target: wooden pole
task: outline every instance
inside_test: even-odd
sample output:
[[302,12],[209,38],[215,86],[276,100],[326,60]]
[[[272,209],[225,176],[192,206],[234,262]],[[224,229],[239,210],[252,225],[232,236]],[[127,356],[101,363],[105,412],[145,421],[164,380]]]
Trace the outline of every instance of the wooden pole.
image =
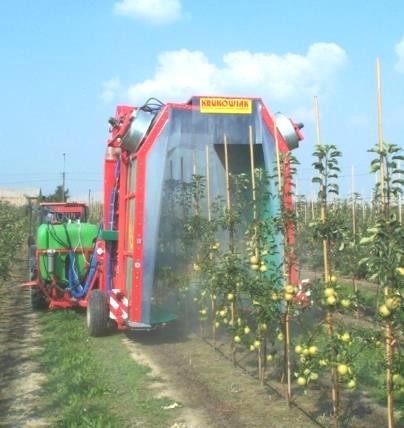
[[311,200],[311,220],[314,220],[315,215],[314,200],[315,196],[313,192]]
[[[256,193],[255,170],[254,147],[253,140],[253,130],[251,124],[249,127],[249,137],[250,159],[251,178],[252,188],[253,212],[253,217],[254,223],[257,219]],[[262,350],[263,348],[263,341],[261,340],[257,355],[258,357],[258,376],[260,381],[263,382],[264,380],[264,367],[262,358],[263,354]],[[254,255],[259,259],[259,245],[256,226],[254,226],[255,244]]]
[[192,156],[192,167],[193,175],[192,179],[195,180],[195,185],[196,183],[195,190],[196,192],[194,196],[194,209],[195,215],[199,215],[200,214],[199,209],[199,183],[198,179],[197,174],[196,155],[194,150]]
[[[182,209],[183,221],[185,221],[186,220],[187,212],[185,204],[186,200],[186,197],[185,192],[186,186],[184,181],[185,177],[184,166],[184,160],[182,156],[180,159],[180,170],[181,190],[182,192],[181,197]],[[189,299],[189,292],[186,296],[185,301],[185,328],[189,328],[190,311],[189,306],[190,306]]]
[[276,122],[276,118],[277,117],[273,116],[273,127],[275,143],[276,155],[277,170],[278,180],[278,187],[280,195],[281,198],[281,192],[282,190],[281,175],[280,154],[278,136],[278,131]]
[[[332,392],[333,414],[334,415],[337,428],[339,425],[339,384],[338,373],[335,366],[331,366]],[[329,247],[327,239],[323,239],[323,253],[324,275],[324,280],[326,284],[330,281],[329,256]],[[315,121],[316,127],[316,137],[317,145],[321,147],[320,122],[320,116],[318,98],[316,95],[314,98]],[[320,191],[323,196],[320,201],[320,219],[322,223],[325,223],[327,219],[327,205],[324,184],[321,184]],[[332,341],[334,334],[333,319],[333,315],[331,311],[327,309],[326,320],[328,335]],[[334,345],[332,344],[333,359],[335,362],[336,356],[336,350]],[[324,176],[321,174],[322,183],[324,183]]]
[[252,188],[253,210],[253,219],[256,220],[257,218],[256,195],[256,191],[255,174],[255,164],[254,153],[253,138],[253,134],[252,127],[250,124],[249,129],[249,138],[250,158],[251,176]]
[[305,198],[304,203],[304,223],[306,226],[307,222],[307,201]]
[[[169,198],[170,204],[170,210],[172,215],[174,216],[175,211],[174,192],[175,192],[174,188],[174,184],[173,161],[171,158],[169,162],[170,168],[170,194]],[[175,255],[177,252],[177,240],[173,239],[171,244],[171,248],[172,248]]]
[[197,174],[196,159],[196,155],[194,150],[192,153],[192,159],[193,171],[193,175],[196,175]]
[[[381,202],[381,209],[383,217],[387,217],[385,193],[384,191],[385,183],[385,175],[384,164],[385,160],[384,147],[382,108],[381,70],[380,58],[376,58],[376,79],[378,123],[378,140],[379,148],[381,152],[380,157],[380,170],[379,179]],[[385,341],[386,363],[386,379],[387,401],[387,410],[388,428],[394,428],[395,424],[394,415],[393,378],[393,351],[391,341],[392,341],[393,333],[392,325],[390,320],[386,320],[385,325]],[[384,295],[387,296],[391,293],[389,288],[385,283],[384,288]]]
[[228,146],[227,137],[228,136],[224,135],[224,145],[225,165],[225,170],[226,190],[226,199],[227,207],[230,211],[231,206],[230,199],[230,190],[229,173],[228,154]]
[[[227,137],[228,136],[224,135],[224,146],[225,164],[226,186],[226,196],[227,208],[230,214],[231,207],[230,188],[229,168],[228,153],[228,144]],[[235,296],[231,302],[231,318],[232,326],[234,326],[236,321],[236,308],[235,301],[236,299]],[[233,252],[234,250],[234,234],[233,225],[230,225],[230,230],[229,243],[230,251]],[[236,347],[233,336],[231,342],[231,347],[232,359],[234,366],[236,363]]]
[[[252,188],[253,210],[253,217],[254,223],[257,219],[257,215],[256,196],[256,192],[255,169],[254,149],[253,142],[253,133],[252,126],[249,126],[249,138],[250,158],[251,178]],[[256,242],[256,243],[254,253],[258,260],[259,257],[258,244],[258,242]],[[255,239],[257,239],[256,232],[256,227],[255,230]]]
[[[354,167],[352,164],[351,177],[351,183],[352,205],[352,223],[353,243],[356,248],[356,199],[355,194],[354,173]],[[354,292],[357,293],[358,289],[357,288],[356,274],[353,271],[352,279]],[[358,311],[356,315],[359,315]]]
[[[321,146],[320,125],[320,115],[319,110],[318,97],[316,96],[314,97],[315,113],[316,135],[317,146]],[[324,272],[325,282],[329,281],[330,274],[329,267],[328,252],[329,254],[328,248],[328,244],[327,240],[323,240],[323,250]],[[324,202],[320,201],[320,218],[323,223],[326,221],[326,207]],[[322,194],[324,191],[323,184],[321,188]],[[323,173],[321,175],[322,181],[324,181]]]
[[363,198],[362,203],[362,218],[363,224],[365,224],[366,218],[366,202]]
[[[398,213],[399,223],[402,224],[402,210],[401,206],[402,204],[402,200],[401,193],[399,193],[398,196]],[[401,164],[399,161],[398,165],[398,169],[401,169]],[[402,177],[401,174],[400,172],[399,179],[403,178]]]
[[[378,57],[376,60],[376,70],[377,110],[378,136],[378,142],[379,148],[382,152],[384,149],[383,125],[382,112],[382,100],[381,77],[381,67],[380,60]],[[379,178],[381,201],[382,210],[384,213],[385,207],[385,192],[384,186],[385,180],[384,159],[384,155],[380,153],[380,165]]]
[[[291,372],[290,349],[291,340],[290,329],[290,306],[287,302],[284,317],[284,332],[285,336],[284,347],[284,372],[286,375],[287,385],[286,396],[289,407],[291,404],[292,393],[291,384]],[[282,211],[285,212],[284,199],[284,192],[285,176],[282,177],[280,157],[280,152],[278,136],[278,130],[276,124],[276,118],[274,115],[273,120],[273,125],[275,144],[278,181],[279,199],[282,206]],[[287,246],[287,236],[286,223],[284,229],[283,259],[282,267],[283,271],[284,282],[289,282],[291,278],[287,275],[286,264],[290,262],[287,259],[289,255],[284,251]]]
[[[207,206],[208,222],[211,222],[211,201],[210,178],[210,171],[209,150],[209,146],[205,144],[205,153],[206,171],[205,170],[206,177],[206,186],[207,202]],[[212,332],[213,344],[215,350],[216,348],[216,307],[216,290],[211,290],[211,307],[213,319],[212,322]]]
[[320,118],[319,107],[318,98],[316,95],[314,98],[315,122],[316,130],[316,143],[319,147],[321,145],[321,141],[320,124]]
[[206,169],[206,182],[207,202],[208,220],[210,223],[211,219],[211,198],[210,179],[209,158],[209,146],[205,144],[205,149]]
[[352,204],[352,228],[354,243],[356,243],[356,200],[355,195],[354,176],[354,167],[352,164],[351,177],[351,184]]

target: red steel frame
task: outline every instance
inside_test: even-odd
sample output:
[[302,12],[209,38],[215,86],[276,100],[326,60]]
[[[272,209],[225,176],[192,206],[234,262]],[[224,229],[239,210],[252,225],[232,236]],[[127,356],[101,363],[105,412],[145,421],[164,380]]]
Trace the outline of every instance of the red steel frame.
[[53,212],[58,213],[64,213],[68,214],[75,213],[82,215],[84,219],[86,212],[86,208],[87,208],[86,204],[82,203],[62,202],[43,202],[39,204],[42,207],[51,207]]
[[[130,325],[141,326],[142,314],[143,245],[145,217],[144,219],[146,186],[145,180],[146,172],[147,156],[151,148],[163,130],[168,120],[170,109],[197,110],[198,106],[192,104],[193,96],[187,104],[172,103],[166,104],[161,110],[151,130],[136,153],[130,154],[125,151],[120,152],[121,142],[130,127],[132,114],[136,108],[128,106],[118,106],[115,115],[116,124],[113,125],[111,137],[108,141],[107,156],[105,161],[104,178],[104,230],[110,230],[109,220],[111,195],[115,185],[115,167],[120,155],[119,195],[116,212],[115,223],[119,235],[118,239],[116,259],[117,263],[112,274],[112,288],[118,292],[118,297],[122,300],[127,296],[126,285],[126,257],[133,256],[132,288],[130,297],[128,319]],[[129,252],[125,247],[126,222],[128,218],[127,202],[130,198],[135,198],[135,208],[134,243],[133,252]],[[105,256],[100,254],[99,277],[99,287],[105,291],[107,287],[105,274],[108,268],[108,258],[112,256],[107,250]],[[136,160],[136,185],[135,192],[128,194],[126,186],[130,159]],[[274,136],[274,121],[271,114],[259,98],[245,98],[261,102],[263,120],[269,132]],[[298,276],[293,254],[290,259],[288,276],[291,283],[298,284]],[[284,187],[284,203],[287,208],[291,208],[292,204],[291,189],[292,184],[289,180]],[[277,138],[280,152],[285,153],[289,150],[283,137],[278,130]],[[291,223],[286,238],[289,245],[293,245],[295,241],[295,232]],[[126,322],[121,318],[117,318],[118,327],[125,328]],[[102,253],[106,250],[104,243],[98,243]]]

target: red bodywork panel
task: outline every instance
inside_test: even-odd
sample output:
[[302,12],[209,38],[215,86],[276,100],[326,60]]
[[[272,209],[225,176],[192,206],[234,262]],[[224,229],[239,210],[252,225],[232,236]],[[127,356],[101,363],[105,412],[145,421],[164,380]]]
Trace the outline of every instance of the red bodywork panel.
[[76,203],[50,202],[44,202],[39,204],[42,207],[48,207],[52,208],[52,211],[60,213],[75,213],[84,214],[86,210],[86,204],[82,203]]
[[74,215],[75,219],[79,219],[83,222],[85,222],[87,217],[87,205],[83,203],[63,202],[43,202],[39,204],[41,208],[49,208],[50,211],[54,213],[66,215],[66,217],[71,217],[69,216]]

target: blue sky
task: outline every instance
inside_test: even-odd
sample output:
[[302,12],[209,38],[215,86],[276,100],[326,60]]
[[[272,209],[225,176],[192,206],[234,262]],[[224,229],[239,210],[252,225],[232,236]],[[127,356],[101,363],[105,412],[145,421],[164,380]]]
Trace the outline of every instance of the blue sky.
[[166,101],[184,101],[195,93],[262,96],[271,111],[280,111],[305,124],[305,140],[296,154],[301,162],[298,184],[298,193],[311,193],[310,166],[314,142],[313,95],[320,96],[322,142],[337,144],[343,152],[341,188],[343,194],[349,191],[351,165],[356,170],[356,189],[368,196],[374,179],[368,173],[369,156],[365,151],[377,141],[376,122],[375,60],[378,55],[382,63],[384,126],[386,140],[403,146],[404,100],[404,3],[400,1],[317,1],[313,0],[284,2],[274,1],[116,0],[82,1],[17,0],[0,2],[0,87],[1,91],[0,118],[0,188],[41,187],[46,194],[60,184],[63,161],[62,152],[66,153],[67,184],[73,196],[84,197],[90,188],[94,195],[102,191],[103,156],[108,133],[107,121],[118,103],[140,103],[149,96],[157,96]]

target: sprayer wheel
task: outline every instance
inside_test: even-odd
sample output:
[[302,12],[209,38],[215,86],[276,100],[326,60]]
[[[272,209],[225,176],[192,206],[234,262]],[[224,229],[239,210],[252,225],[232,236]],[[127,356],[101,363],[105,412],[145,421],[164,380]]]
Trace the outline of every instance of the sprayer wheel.
[[45,309],[48,307],[48,303],[45,296],[43,294],[39,288],[35,287],[31,287],[30,292],[31,306],[33,310],[40,310]]
[[93,290],[91,294],[88,302],[87,311],[87,328],[90,336],[96,337],[105,335],[107,331],[108,325],[108,306],[106,296],[102,291],[98,290]]

